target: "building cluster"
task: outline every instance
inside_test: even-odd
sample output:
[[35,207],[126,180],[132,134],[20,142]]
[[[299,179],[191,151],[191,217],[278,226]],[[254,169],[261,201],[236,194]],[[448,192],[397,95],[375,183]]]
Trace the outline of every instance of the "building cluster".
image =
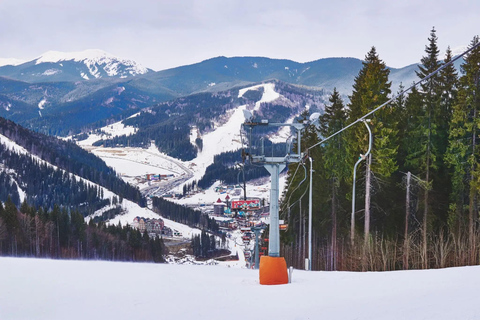
[[136,228],[142,233],[146,231],[148,232],[146,233],[162,234],[162,232],[164,228],[164,221],[160,218],[155,219],[153,218],[145,218],[136,216],[133,221],[132,226],[132,227]]
[[163,179],[163,180],[174,177],[174,175],[172,174],[146,174],[145,177],[147,181],[158,181]]
[[257,198],[252,198],[250,197],[245,200],[231,200],[229,195],[227,194],[224,202],[219,198],[214,204],[214,209],[213,211],[214,215],[219,216],[225,215],[226,216],[255,216],[257,212],[262,212],[263,205],[261,199]]

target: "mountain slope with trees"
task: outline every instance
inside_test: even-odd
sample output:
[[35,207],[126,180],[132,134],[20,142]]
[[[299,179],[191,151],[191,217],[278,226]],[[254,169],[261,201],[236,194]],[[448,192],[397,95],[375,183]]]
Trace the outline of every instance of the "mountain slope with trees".
[[[247,105],[251,110],[261,98],[264,91],[254,90],[248,90],[243,97],[238,97],[240,88],[214,93],[205,92],[191,95],[155,105],[143,111],[137,116],[122,121],[124,125],[132,126],[139,129],[135,134],[119,136],[111,139],[97,141],[94,145],[98,146],[102,145],[106,147],[126,146],[147,148],[153,140],[159,150],[173,157],[183,160],[190,160],[196,157],[199,146],[194,146],[190,141],[191,128],[196,127],[200,135],[199,141],[201,145],[201,135],[213,130],[220,124],[225,122],[225,116],[229,111],[242,105]],[[273,81],[275,89],[282,97],[271,102],[262,102],[256,113],[257,118],[267,118],[271,121],[283,122],[297,115],[308,105],[311,110],[320,112],[323,108],[324,91],[310,88],[291,85],[280,81]]]
[[[0,199],[5,202],[8,195],[13,195],[15,205],[19,205],[19,188],[25,192],[28,203],[50,209],[56,204],[71,208],[78,208],[85,207],[82,213],[89,214],[98,209],[97,205],[101,207],[106,205],[100,186],[111,191],[121,197],[145,206],[145,202],[138,189],[126,183],[116,175],[115,171],[104,163],[101,159],[79,147],[71,141],[65,141],[28,130],[8,120],[0,118],[0,134],[26,150],[24,153],[16,151],[4,144],[0,144],[2,170],[1,174],[3,186]],[[91,185],[70,174],[74,174],[97,185]]]
[[[360,122],[321,145],[311,150],[315,173],[313,188],[313,235],[314,268],[332,270],[388,270],[443,267],[478,264],[478,249],[480,242],[479,217],[479,173],[480,154],[478,147],[480,140],[478,114],[480,82],[479,38],[475,35],[469,48],[476,47],[464,57],[460,70],[451,65],[430,78],[430,73],[452,60],[451,51],[447,48],[445,58],[440,61],[436,30],[432,28],[421,64],[417,70],[418,79],[429,78],[416,88],[396,99],[372,115],[369,124],[373,134],[373,148],[369,157],[363,156],[368,148],[369,138],[366,126]],[[330,97],[321,120],[320,135],[327,136],[359,118],[388,100],[392,94],[391,89],[390,72],[373,47],[367,54],[362,67],[355,80],[347,109],[335,91]],[[285,194],[281,214],[289,223],[288,231],[282,236],[282,252],[293,266],[303,267],[307,245],[304,237],[309,198],[303,196],[308,188],[305,184],[299,185],[304,176],[295,175],[297,164],[291,164],[288,182],[290,187]],[[360,162],[356,174],[356,205],[352,212],[353,165],[360,155]],[[301,145],[310,146],[320,141],[317,134],[307,132]]]
[[[330,92],[334,87],[345,97],[349,94],[355,77],[362,65],[362,60],[351,58],[328,58],[305,63],[299,63],[295,61],[260,57],[217,57],[196,64],[155,72],[151,71],[133,76],[128,72],[117,70],[117,76],[108,76],[105,70],[114,70],[101,62],[103,58],[94,59],[88,70],[84,62],[59,57],[37,64],[36,60],[16,66],[8,66],[0,67],[0,116],[14,121],[33,130],[48,134],[65,136],[100,127],[108,121],[116,121],[126,118],[141,109],[165,101],[202,92],[221,92],[234,88],[264,81],[277,80],[296,85],[313,87]],[[389,68],[395,87],[402,83],[410,83],[414,78],[416,65],[412,65],[399,69]],[[96,71],[99,78],[91,76],[87,80],[80,75],[80,70],[84,74]]]
[[18,207],[8,198],[4,205],[0,201],[0,256],[9,256],[45,258],[66,259],[84,259],[121,261],[164,262],[164,255],[167,251],[160,237],[150,238],[147,233],[142,234],[137,230],[128,226],[112,225],[107,226],[103,223],[85,223],[83,215],[76,211],[69,212],[56,205],[50,210],[38,209],[25,203]]

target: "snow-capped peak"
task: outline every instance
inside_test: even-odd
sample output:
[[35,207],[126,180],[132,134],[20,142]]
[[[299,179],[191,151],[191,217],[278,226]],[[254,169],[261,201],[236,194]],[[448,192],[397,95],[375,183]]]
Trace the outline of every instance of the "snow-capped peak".
[[66,61],[73,60],[78,62],[86,60],[97,61],[101,61],[105,59],[117,59],[115,56],[104,51],[96,49],[89,49],[84,51],[76,52],[67,52],[53,51],[49,51],[45,53],[36,59],[36,64],[47,62],[56,63],[60,61]]
[[26,61],[18,59],[12,58],[0,58],[0,67],[3,66],[11,65],[12,66],[16,66],[25,63]]
[[48,51],[35,60],[36,65],[43,63],[57,63],[63,61],[69,61],[80,62],[86,65],[93,76],[97,78],[102,77],[98,69],[103,69],[107,74],[109,76],[121,75],[119,76],[124,77],[131,75],[136,75],[148,73],[148,69],[144,67],[132,60],[122,59],[115,56],[102,50],[95,49],[91,49],[78,52],[70,52]]
[[463,46],[459,46],[452,49],[451,48],[452,53],[452,57],[454,57],[464,52],[468,49],[468,46],[464,45]]

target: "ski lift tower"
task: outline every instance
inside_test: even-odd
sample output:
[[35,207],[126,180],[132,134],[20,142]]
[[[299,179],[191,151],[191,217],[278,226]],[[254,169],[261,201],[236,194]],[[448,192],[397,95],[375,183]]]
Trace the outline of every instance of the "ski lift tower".
[[[290,153],[287,149],[287,154],[282,157],[277,157],[273,156],[269,157],[265,155],[263,145],[260,154],[256,155],[250,154],[250,150],[244,155],[249,158],[252,163],[263,165],[271,175],[270,204],[270,219],[269,238],[268,257],[262,256],[260,264],[260,284],[283,284],[288,283],[288,274],[285,259],[280,257],[280,243],[279,220],[279,174],[285,168],[288,163],[297,163],[302,161],[303,156],[301,152],[301,133],[307,124],[299,123],[271,123],[267,120],[262,120],[259,122],[252,122],[253,115],[250,111],[244,110],[245,121],[242,127],[250,127],[250,133],[253,128],[258,126],[281,127],[288,126],[296,129],[297,137],[297,153]],[[251,144],[251,135],[248,143]]]

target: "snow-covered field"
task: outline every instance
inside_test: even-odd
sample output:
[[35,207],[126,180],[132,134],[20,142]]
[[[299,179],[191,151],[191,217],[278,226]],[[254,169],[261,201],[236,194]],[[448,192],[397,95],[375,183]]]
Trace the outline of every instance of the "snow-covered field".
[[0,258],[0,320],[34,319],[194,319],[297,319],[362,320],[433,319],[438,320],[465,319],[480,319],[477,291],[480,286],[480,267],[467,267],[436,270],[356,273],[352,272],[311,272],[294,270],[292,284],[273,286],[261,286],[258,280],[258,271],[217,266],[164,265],[142,263],[120,263],[93,261],[65,261],[19,258]]
[[142,175],[147,173],[166,174],[172,174],[179,175],[190,172],[185,167],[182,162],[166,155],[158,151],[158,149],[152,144],[149,149],[135,148],[107,148],[99,147],[91,150],[92,152],[103,160],[109,165],[113,167],[118,173],[131,176]]

